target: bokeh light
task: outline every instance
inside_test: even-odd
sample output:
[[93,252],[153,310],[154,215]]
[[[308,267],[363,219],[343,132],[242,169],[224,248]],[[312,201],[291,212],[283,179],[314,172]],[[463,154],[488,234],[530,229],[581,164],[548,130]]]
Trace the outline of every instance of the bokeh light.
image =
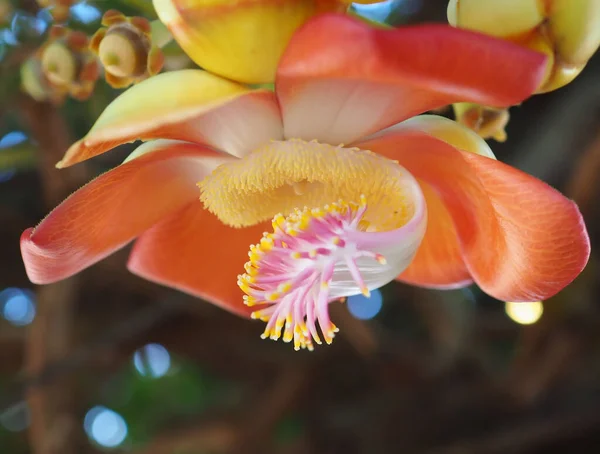
[[372,20],[381,22],[385,21],[392,11],[402,0],[389,0],[381,2],[372,4],[363,4],[353,3],[352,6],[353,10],[361,16]]
[[[8,148],[19,144],[27,140],[27,136],[23,132],[19,131],[12,131],[0,138],[0,149],[4,148]],[[16,174],[16,169],[12,168],[0,168],[0,183],[8,181]],[[2,160],[0,156],[0,164],[2,164]]]
[[543,313],[543,304],[540,300],[536,302],[505,302],[505,309],[506,313],[514,322],[524,325],[528,325],[536,323],[541,317]]
[[128,431],[127,425],[123,417],[111,409],[101,406],[96,406],[89,410],[85,416],[84,421],[84,429],[89,438],[101,446],[109,448],[113,448],[122,444],[126,439]]
[[16,173],[16,169],[10,169],[6,170],[0,170],[0,183],[3,183],[8,181],[14,177]]
[[157,378],[164,376],[169,371],[171,364],[170,355],[165,347],[159,344],[148,344],[135,352],[133,358],[133,362],[136,369],[142,376]]
[[4,30],[0,30],[0,39],[5,43],[9,45],[15,46],[19,44],[14,33],[11,30],[7,29],[2,29]]
[[24,289],[12,288],[8,288],[0,292],[0,309],[4,318],[13,325],[18,326],[24,326],[30,324],[35,318],[36,311],[33,292]]
[[10,432],[19,432],[24,430],[30,425],[30,412],[26,402],[21,402],[3,411],[0,415],[0,425]]
[[0,148],[6,148],[14,146],[23,142],[27,140],[27,136],[23,132],[19,131],[12,131],[3,136],[0,140]]
[[376,316],[381,310],[383,301],[381,291],[377,289],[371,291],[370,297],[366,297],[362,294],[348,297],[347,302],[348,309],[355,318],[362,320],[369,320]]
[[72,6],[70,9],[71,12],[74,17],[81,22],[86,23],[90,23],[100,19],[102,14],[98,8],[85,2],[81,2]]

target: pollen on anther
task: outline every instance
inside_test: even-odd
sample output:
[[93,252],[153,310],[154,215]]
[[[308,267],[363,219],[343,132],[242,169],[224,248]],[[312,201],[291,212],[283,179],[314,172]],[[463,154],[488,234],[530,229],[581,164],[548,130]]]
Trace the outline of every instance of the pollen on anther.
[[360,274],[356,259],[360,257],[368,257],[378,264],[385,264],[385,257],[367,250],[361,250],[352,242],[350,233],[356,230],[366,210],[366,199],[361,197],[360,203],[347,203],[341,200],[320,209],[296,209],[287,218],[277,214],[273,220],[273,233],[263,235],[259,243],[250,247],[250,261],[243,266],[247,274],[238,276],[238,286],[245,292],[244,304],[248,306],[260,305],[264,307],[252,313],[252,318],[262,320],[267,324],[261,338],[276,340],[282,338],[286,342],[293,342],[295,350],[303,349],[314,350],[314,344],[331,343],[338,329],[329,319],[328,303],[338,298],[330,294],[335,265],[339,261],[349,266],[358,291],[368,296],[369,292]]

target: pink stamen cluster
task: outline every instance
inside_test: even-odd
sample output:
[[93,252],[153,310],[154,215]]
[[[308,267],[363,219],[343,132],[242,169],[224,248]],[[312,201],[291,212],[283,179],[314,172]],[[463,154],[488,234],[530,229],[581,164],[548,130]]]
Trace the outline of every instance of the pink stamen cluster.
[[265,233],[260,242],[250,247],[249,260],[245,265],[245,274],[238,276],[238,285],[245,292],[244,303],[249,306],[264,305],[267,306],[252,313],[252,318],[259,319],[268,323],[261,337],[277,340],[283,335],[284,342],[294,341],[294,349],[306,348],[313,351],[313,343],[322,344],[317,329],[317,322],[325,342],[330,344],[338,329],[329,319],[328,304],[339,297],[330,295],[330,284],[333,278],[336,264],[343,262],[362,293],[368,297],[369,293],[356,262],[358,257],[369,257],[385,265],[385,259],[382,255],[366,250],[361,250],[349,238],[347,233],[365,229],[366,222],[362,219],[367,208],[365,196],[361,196],[360,204],[341,201],[321,208],[298,210],[286,218],[280,214],[273,218],[273,233]]

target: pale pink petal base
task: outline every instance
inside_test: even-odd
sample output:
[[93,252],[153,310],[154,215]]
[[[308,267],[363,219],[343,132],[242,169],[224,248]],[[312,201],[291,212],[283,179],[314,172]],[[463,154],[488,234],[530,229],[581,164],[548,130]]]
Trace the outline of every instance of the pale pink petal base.
[[278,103],[273,92],[266,90],[254,90],[200,70],[180,70],[161,74],[148,79],[122,93],[102,113],[90,131],[84,138],[72,145],[57,167],[66,167],[105,152],[121,144],[137,140],[166,139],[179,140],[206,145],[240,157],[267,141],[282,138],[282,123]]
[[545,59],[543,55],[502,40],[444,25],[409,26],[392,29],[376,28],[360,20],[344,15],[324,14],[308,22],[294,35],[281,60],[277,71],[276,90],[282,109],[286,138],[314,139],[335,145],[347,144],[425,111],[460,101],[496,106],[514,105],[531,95],[544,77]]

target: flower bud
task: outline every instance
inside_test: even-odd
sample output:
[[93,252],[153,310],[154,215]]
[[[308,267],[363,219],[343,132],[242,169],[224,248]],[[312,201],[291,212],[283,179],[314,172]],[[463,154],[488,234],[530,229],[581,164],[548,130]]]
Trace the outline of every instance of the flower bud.
[[271,0],[153,0],[155,9],[160,19],[169,29],[178,43],[194,62],[206,70],[233,80],[251,84],[274,83],[277,64],[295,30],[313,16],[321,12],[346,11],[349,2],[340,0],[281,0],[275,2]]
[[492,138],[500,142],[504,142],[507,137],[505,128],[509,120],[509,114],[508,109],[500,109],[478,105],[471,103],[455,103],[453,106],[456,121],[471,129],[480,135],[484,139]]
[[164,61],[164,55],[157,45],[153,43],[150,23],[147,19],[140,17],[127,17],[118,11],[109,9],[102,18],[102,25],[106,28],[100,28],[91,39],[90,48],[98,57],[105,70],[105,79],[113,88],[122,88],[141,81],[159,72],[162,68]]
[[548,55],[548,68],[546,77],[539,88],[538,93],[551,91],[569,83],[580,73],[600,45],[600,0],[450,0],[447,11],[449,23],[454,26],[477,31],[508,40]]
[[66,93],[57,89],[49,83],[42,71],[40,56],[33,56],[26,60],[21,66],[20,72],[21,78],[21,90],[39,102],[49,101],[59,105],[64,100]]
[[64,27],[54,26],[51,30],[49,39],[39,50],[39,57],[41,61],[41,70],[48,82],[57,90],[68,94],[76,99],[81,100],[87,99],[91,94],[98,76],[98,67],[95,57],[88,49],[88,38],[84,33],[70,30]]

